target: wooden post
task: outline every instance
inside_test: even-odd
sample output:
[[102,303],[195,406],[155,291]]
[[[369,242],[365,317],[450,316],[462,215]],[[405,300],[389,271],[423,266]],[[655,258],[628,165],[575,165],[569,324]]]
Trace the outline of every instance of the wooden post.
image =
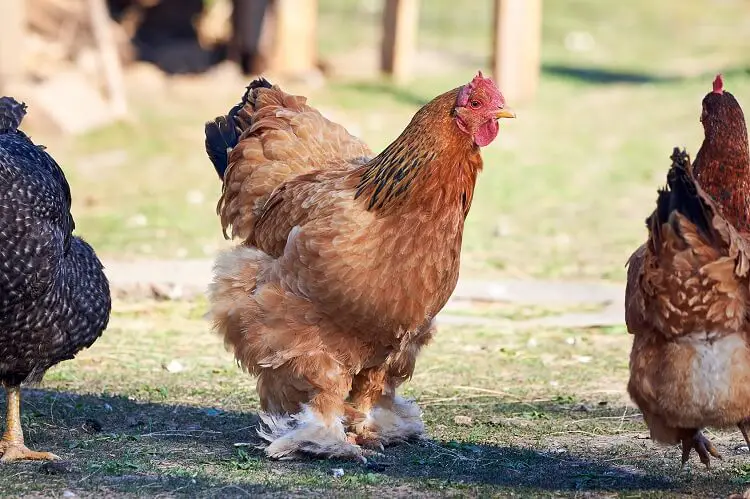
[[274,5],[275,24],[272,62],[270,69],[284,73],[296,74],[303,73],[313,70],[317,63],[317,15],[318,11],[317,0],[275,0]]
[[90,17],[97,46],[110,102],[111,111],[116,119],[122,118],[127,115],[127,104],[123,73],[119,54],[111,27],[111,21],[105,0],[89,0]]
[[538,87],[540,68],[542,0],[494,0],[494,27],[493,74],[500,89],[508,97],[509,105],[513,106],[514,102],[525,101],[532,99]]
[[390,75],[397,81],[407,81],[412,73],[417,40],[419,12],[419,0],[385,0],[383,16],[383,34],[381,58],[381,70],[385,73]]
[[0,91],[6,93],[13,93],[24,77],[24,42],[26,38],[26,17],[25,0],[0,0]]

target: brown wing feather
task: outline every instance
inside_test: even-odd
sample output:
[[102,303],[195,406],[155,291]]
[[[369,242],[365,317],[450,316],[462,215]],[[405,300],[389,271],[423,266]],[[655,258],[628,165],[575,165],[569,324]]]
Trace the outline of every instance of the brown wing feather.
[[280,185],[267,199],[266,204],[257,212],[254,230],[248,239],[248,243],[275,257],[279,257],[283,253],[290,231],[296,226],[304,225],[306,221],[317,219],[323,211],[342,198],[353,199],[356,179],[349,178],[347,169],[336,170],[319,171],[298,175]]
[[230,225],[232,237],[248,239],[253,232],[255,223],[262,211],[271,193],[286,181],[298,175],[316,170],[343,169],[363,164],[373,154],[362,141],[348,133],[345,128],[325,118],[315,109],[307,105],[304,97],[290,95],[275,87],[253,89],[244,106],[238,113],[237,120],[243,130],[238,144],[230,153],[229,164],[224,177],[223,192],[217,207],[224,233]]
[[655,333],[671,338],[699,331],[738,331],[745,327],[750,295],[748,287],[748,266],[750,251],[746,238],[735,230],[721,215],[711,199],[695,182],[689,171],[680,172],[681,179],[687,183],[694,202],[689,206],[673,206],[674,200],[667,207],[668,196],[674,196],[674,189],[660,193],[659,206],[649,220],[649,241],[630,257],[626,293],[626,322],[630,332],[637,335]]

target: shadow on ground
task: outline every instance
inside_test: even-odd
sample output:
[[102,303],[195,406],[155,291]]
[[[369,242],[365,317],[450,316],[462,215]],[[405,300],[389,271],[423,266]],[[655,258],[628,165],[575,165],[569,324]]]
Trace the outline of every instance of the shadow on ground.
[[[620,71],[606,68],[582,67],[558,64],[542,64],[542,70],[545,74],[572,79],[591,84],[623,84],[672,83],[688,80],[696,80],[701,81],[714,78],[715,73],[705,73],[691,77],[629,71]],[[750,68],[742,67],[736,68],[727,68],[720,72],[728,78],[750,72]]]
[[[556,491],[565,495],[583,491],[667,491],[676,489],[673,480],[655,475],[659,470],[608,463],[606,458],[589,452],[584,458],[574,453],[563,455],[526,448],[439,441],[423,441],[390,448],[382,455],[371,458],[366,466],[344,461],[308,460],[288,462],[269,462],[255,446],[235,447],[236,442],[258,443],[253,430],[258,421],[257,415],[221,411],[211,408],[136,402],[120,396],[84,396],[40,390],[27,390],[24,399],[24,421],[29,447],[54,452],[63,457],[64,462],[55,464],[17,463],[9,465],[0,477],[0,490],[30,497],[54,495],[59,496],[68,489],[82,498],[104,494],[221,497],[320,495],[357,491],[377,495],[429,495],[438,491],[542,493]],[[717,477],[707,476],[713,486],[731,491],[732,483],[717,483]],[[341,468],[345,474],[340,478],[333,478],[333,468]],[[512,406],[502,406],[498,413],[508,413],[514,410]]]

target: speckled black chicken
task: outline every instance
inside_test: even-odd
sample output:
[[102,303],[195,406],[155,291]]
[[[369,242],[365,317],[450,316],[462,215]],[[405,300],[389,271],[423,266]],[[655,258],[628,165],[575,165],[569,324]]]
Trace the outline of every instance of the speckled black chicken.
[[78,351],[93,344],[107,326],[111,308],[109,286],[101,264],[90,245],[72,234],[75,225],[71,213],[71,196],[69,186],[61,169],[44,148],[36,145],[18,128],[27,108],[10,97],[1,97],[0,102],[0,380],[7,393],[7,415],[5,431],[0,442],[0,461],[57,459],[53,453],[30,451],[25,445],[20,416],[20,384],[40,381],[46,370],[61,361],[73,358]]

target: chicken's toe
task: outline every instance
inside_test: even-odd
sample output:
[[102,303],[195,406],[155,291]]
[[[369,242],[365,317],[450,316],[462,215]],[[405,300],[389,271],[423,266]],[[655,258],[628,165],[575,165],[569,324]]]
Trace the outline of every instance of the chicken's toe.
[[60,457],[49,452],[39,452],[30,450],[23,444],[10,441],[2,441],[0,444],[0,462],[6,463],[10,462],[27,460],[40,461],[46,461],[59,460]]
[[384,451],[384,446],[379,435],[375,432],[364,429],[355,434],[354,435],[354,443],[365,449],[382,452]]
[[697,430],[691,435],[686,435],[682,440],[682,467],[688,461],[692,450],[695,450],[698,455],[700,460],[706,467],[710,469],[710,457],[712,456],[721,460],[722,458],[715,446],[711,442],[710,440],[703,435],[701,431]]

